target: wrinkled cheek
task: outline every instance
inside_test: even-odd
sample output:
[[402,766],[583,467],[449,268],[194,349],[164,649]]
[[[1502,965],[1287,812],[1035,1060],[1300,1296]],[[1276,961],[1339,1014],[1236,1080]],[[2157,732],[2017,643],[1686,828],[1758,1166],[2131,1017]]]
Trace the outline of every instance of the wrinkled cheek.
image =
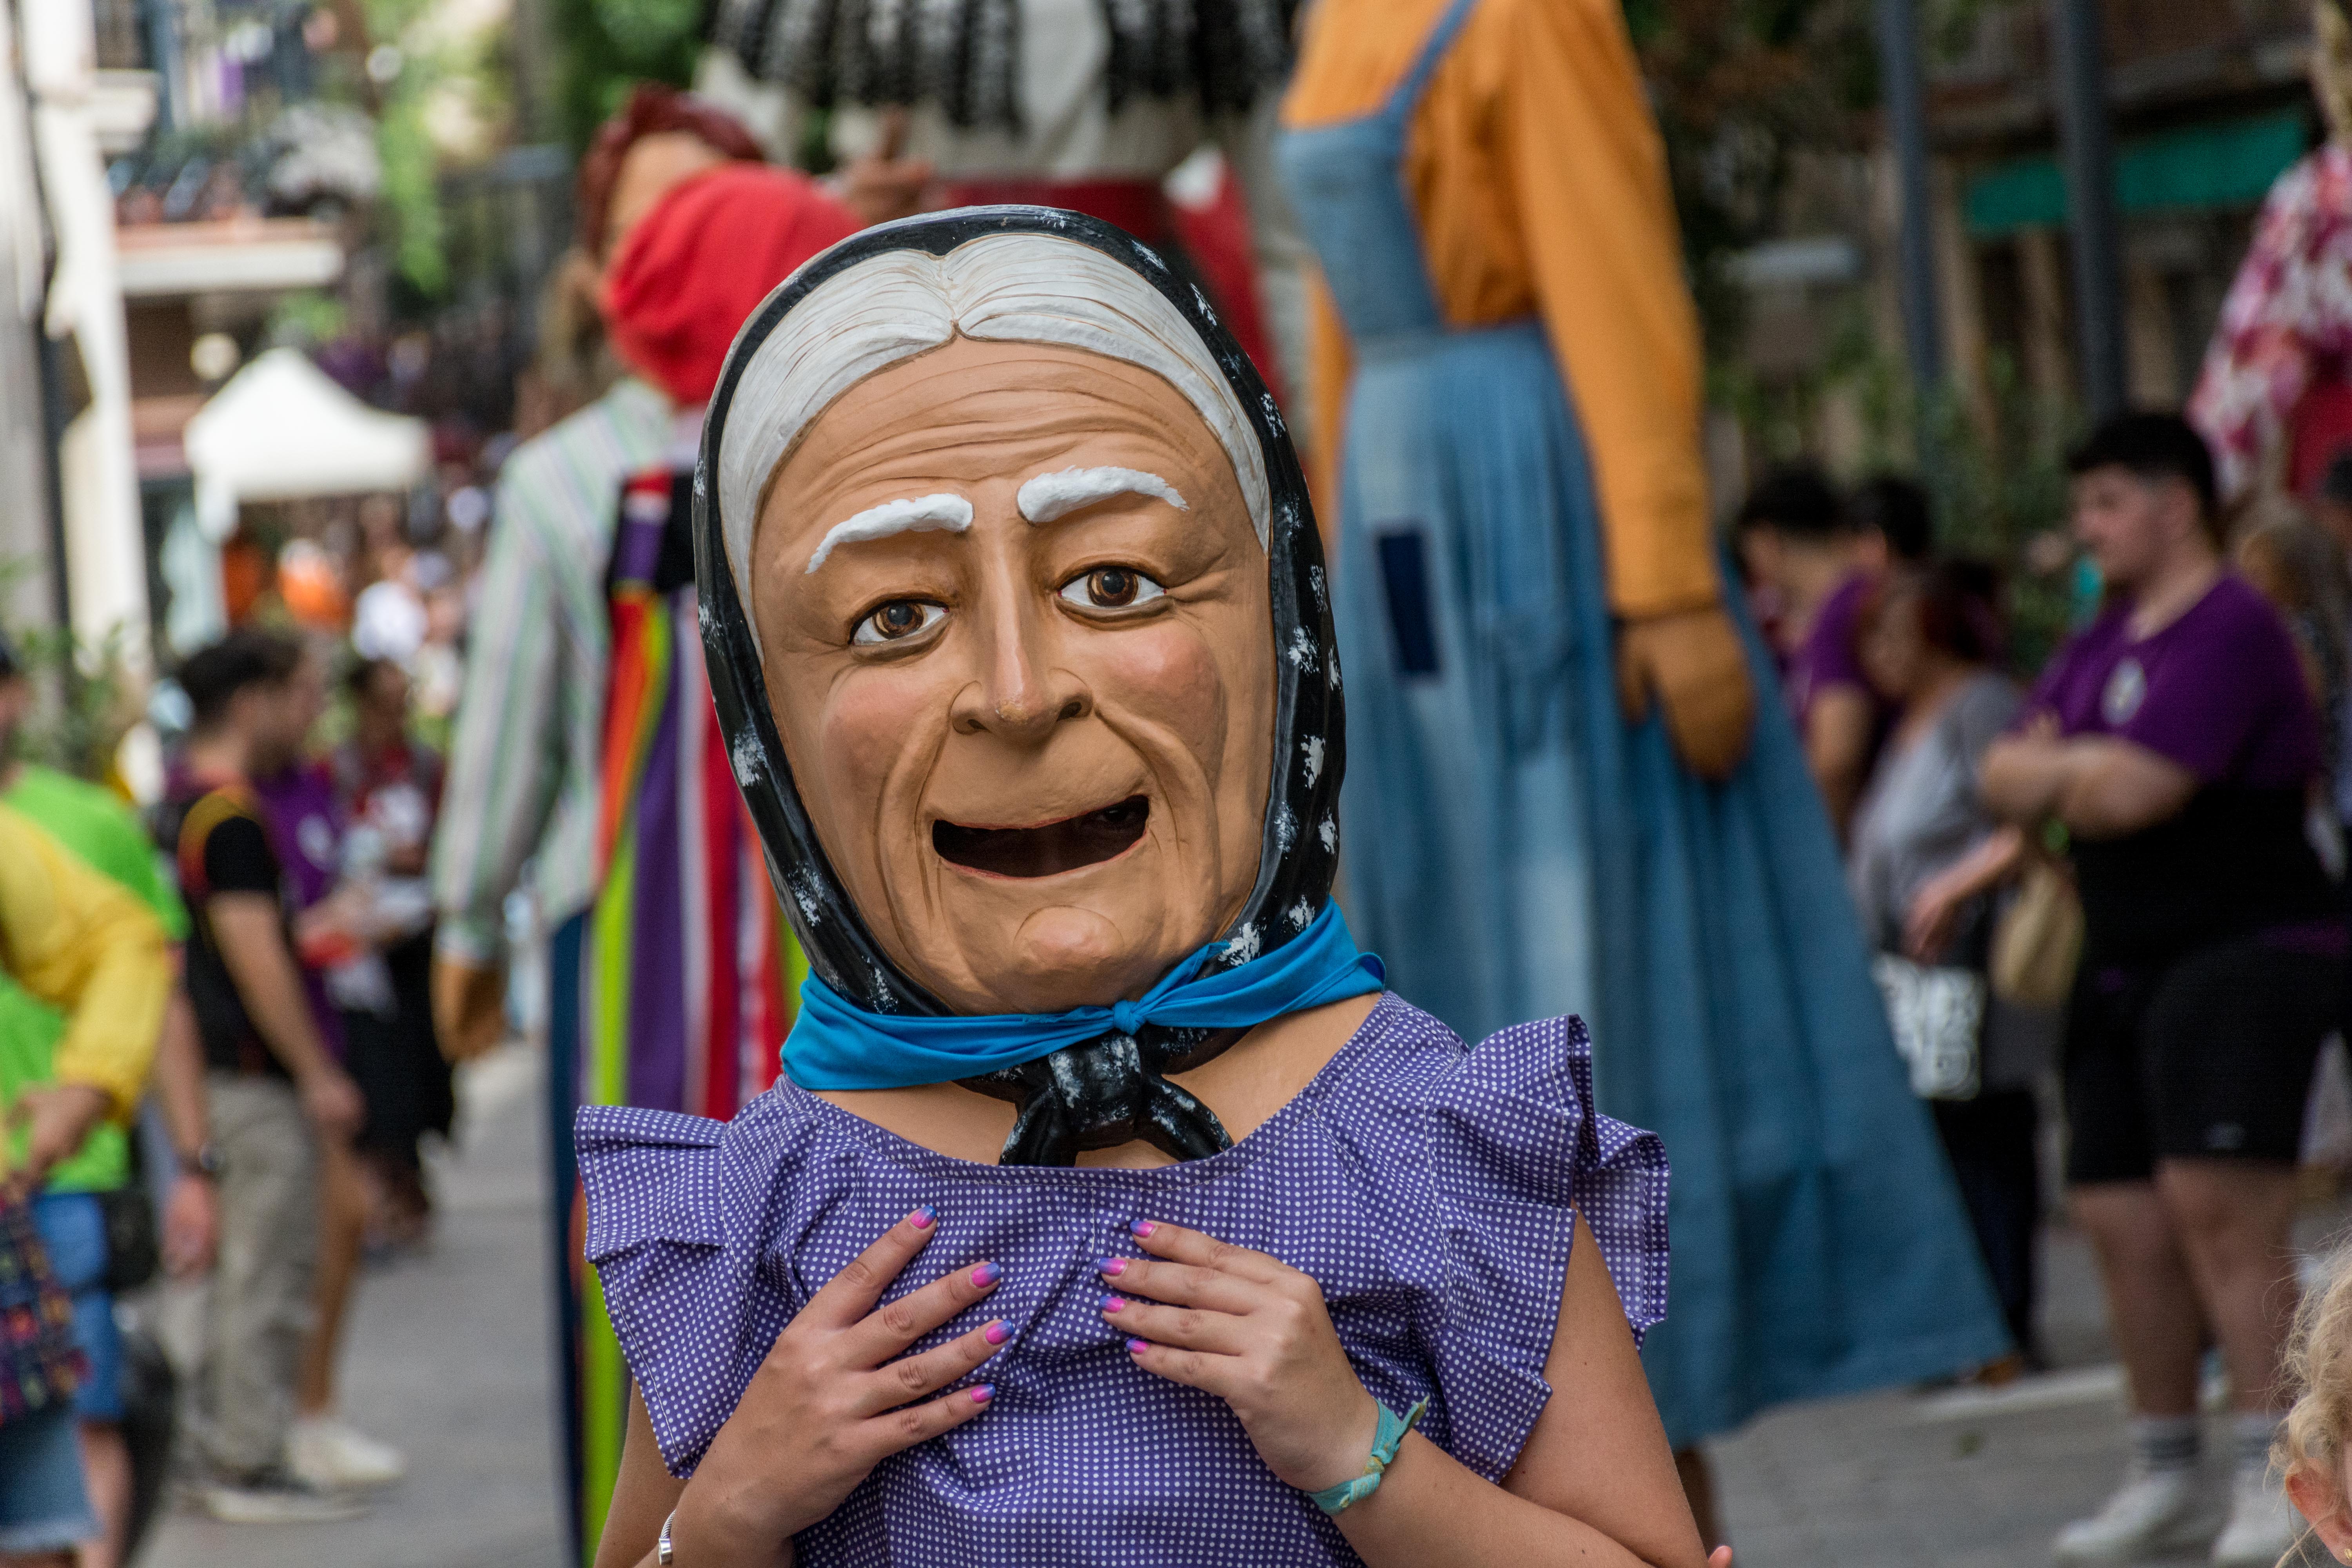
[[916,795],[921,759],[937,752],[946,725],[946,701],[926,684],[887,677],[847,681],[830,695],[815,739],[833,821],[824,837],[844,874],[860,881],[919,847],[911,841],[917,826]]
[[1204,639],[1189,627],[1171,626],[1116,639],[1097,687],[1098,700],[1126,708],[1173,742],[1214,789],[1223,765],[1227,732],[1225,673]]

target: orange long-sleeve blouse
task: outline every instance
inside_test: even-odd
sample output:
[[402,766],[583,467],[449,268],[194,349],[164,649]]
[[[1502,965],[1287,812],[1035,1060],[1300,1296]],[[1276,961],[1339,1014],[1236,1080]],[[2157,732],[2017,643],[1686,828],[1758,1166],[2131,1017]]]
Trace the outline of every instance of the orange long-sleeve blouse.
[[[1611,605],[1621,616],[1637,618],[1719,603],[1722,590],[1709,534],[1700,430],[1702,362],[1696,320],[1685,280],[1662,141],[1652,119],[1618,0],[1478,0],[1412,113],[1404,174],[1432,282],[1449,324],[1471,328],[1535,314],[1543,321],[1590,447],[1601,506]],[[1402,81],[1445,9],[1448,0],[1316,0],[1282,115],[1286,125],[1307,129],[1375,112]],[[1344,330],[1325,299],[1316,312],[1313,360],[1316,402],[1334,432],[1322,455],[1335,458],[1349,369]]]

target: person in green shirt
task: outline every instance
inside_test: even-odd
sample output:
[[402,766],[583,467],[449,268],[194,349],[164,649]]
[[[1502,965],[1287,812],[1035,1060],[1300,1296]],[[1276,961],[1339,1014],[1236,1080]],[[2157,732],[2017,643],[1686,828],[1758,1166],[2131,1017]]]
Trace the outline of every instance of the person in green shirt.
[[[121,1345],[104,1282],[109,1260],[100,1194],[121,1190],[130,1179],[129,1131],[120,1121],[88,1107],[94,1096],[69,1097],[55,1089],[55,1051],[66,1027],[66,1017],[5,977],[0,977],[0,1102],[10,1108],[9,1171],[43,1178],[36,1216],[61,1284],[74,1299],[77,1339],[90,1366],[75,1401],[89,1492],[107,1540],[80,1559],[84,1568],[110,1568],[117,1562],[131,1509],[131,1461],[121,1430]],[[35,700],[32,687],[9,642],[0,636],[0,801],[31,821],[78,859],[120,884],[154,914],[174,944],[186,935],[186,912],[151,837],[130,806],[110,790],[16,758],[17,733]]]

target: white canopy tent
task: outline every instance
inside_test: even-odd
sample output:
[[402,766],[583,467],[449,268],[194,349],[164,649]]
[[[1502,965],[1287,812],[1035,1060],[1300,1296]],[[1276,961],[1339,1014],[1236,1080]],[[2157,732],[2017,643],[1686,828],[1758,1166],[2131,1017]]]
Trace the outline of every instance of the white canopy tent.
[[373,410],[331,379],[299,350],[282,347],[264,353],[237,373],[189,420],[182,439],[195,485],[198,525],[215,543],[234,531],[238,505],[244,502],[406,490],[430,473],[431,446],[425,421]]

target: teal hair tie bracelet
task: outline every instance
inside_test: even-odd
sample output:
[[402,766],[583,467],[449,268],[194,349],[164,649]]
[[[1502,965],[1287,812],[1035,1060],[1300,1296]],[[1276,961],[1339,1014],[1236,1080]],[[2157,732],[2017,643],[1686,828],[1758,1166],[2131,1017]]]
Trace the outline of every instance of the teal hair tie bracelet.
[[1428,1407],[1429,1400],[1423,1397],[1401,1416],[1384,1405],[1379,1406],[1379,1419],[1373,1442],[1361,1476],[1309,1494],[1312,1501],[1327,1515],[1335,1515],[1372,1494],[1379,1488],[1406,1434],[1419,1422]]

